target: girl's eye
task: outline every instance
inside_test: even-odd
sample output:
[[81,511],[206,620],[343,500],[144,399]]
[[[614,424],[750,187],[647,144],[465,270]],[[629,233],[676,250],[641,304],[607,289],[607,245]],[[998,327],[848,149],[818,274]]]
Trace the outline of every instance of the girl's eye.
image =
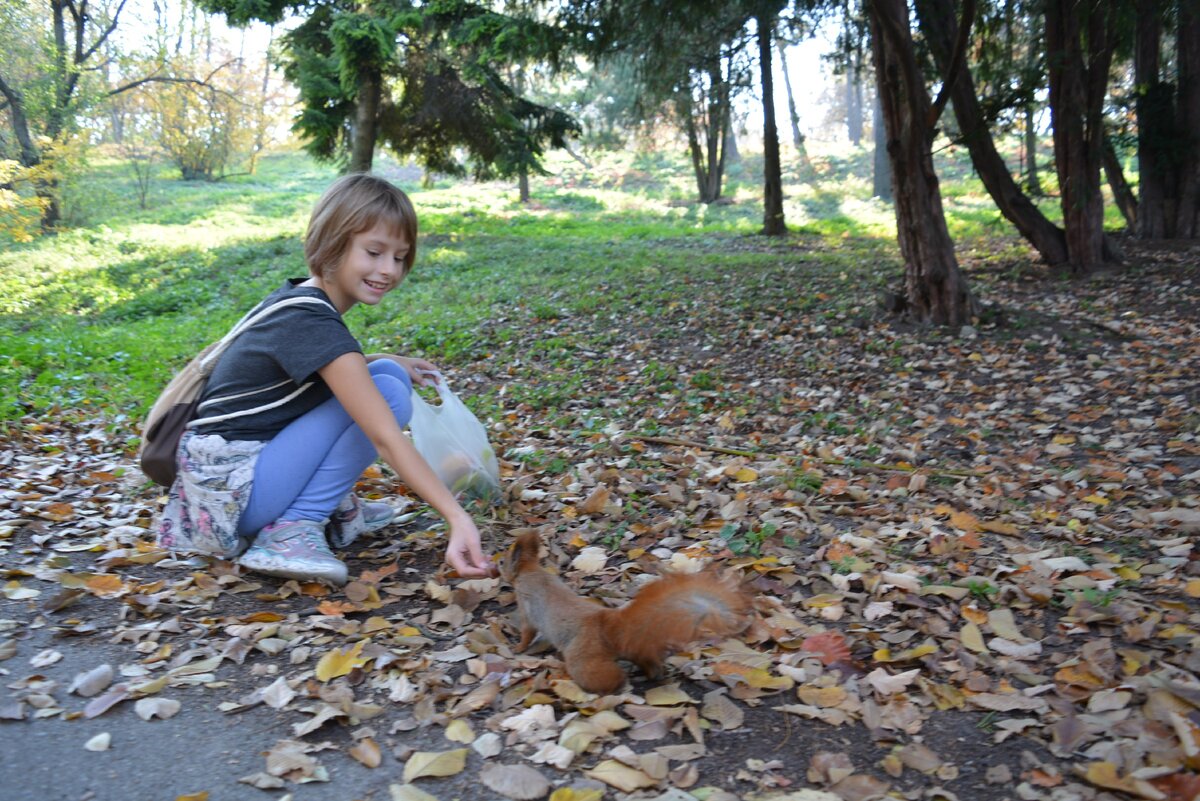
[[375,251],[367,250],[368,255],[373,258],[379,256],[380,254],[379,252]]

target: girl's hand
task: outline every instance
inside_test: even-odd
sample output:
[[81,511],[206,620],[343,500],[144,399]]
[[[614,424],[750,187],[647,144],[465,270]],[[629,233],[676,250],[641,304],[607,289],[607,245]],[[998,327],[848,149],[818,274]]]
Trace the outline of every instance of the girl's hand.
[[396,363],[404,368],[415,386],[429,386],[434,384],[434,378],[427,373],[440,373],[439,369],[432,363],[424,359],[415,357],[406,357],[384,353],[369,354],[365,359],[369,362],[379,359],[387,359]]
[[406,369],[414,385],[419,386],[433,385],[435,379],[427,373],[440,373],[437,367],[427,360],[415,357],[405,357],[397,356],[393,359]]
[[445,558],[446,563],[464,578],[493,576],[497,574],[495,566],[483,555],[480,543],[480,535],[473,521],[469,517],[465,517],[451,524]]

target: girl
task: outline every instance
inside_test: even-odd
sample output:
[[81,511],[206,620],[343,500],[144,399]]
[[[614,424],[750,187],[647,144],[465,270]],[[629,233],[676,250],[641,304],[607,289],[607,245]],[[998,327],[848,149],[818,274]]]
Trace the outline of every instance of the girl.
[[344,548],[361,532],[385,527],[395,514],[387,503],[362,503],[350,492],[363,470],[379,457],[450,524],[445,561],[462,576],[492,575],[474,523],[400,430],[410,419],[412,383],[424,384],[422,373],[436,369],[426,360],[381,354],[365,355],[343,321],[343,315],[358,303],[376,305],[405,278],[415,259],[417,219],[408,196],[385,180],[367,174],[354,174],[336,180],[315,204],[303,246],[310,274],[307,279],[290,279],[259,307],[289,302],[238,336],[218,360],[205,390],[196,420],[183,435],[177,457],[179,471],[158,524],[158,540],[165,548],[187,548],[231,556],[244,549],[237,561],[247,569],[274,576],[345,584],[348,570],[329,547]]

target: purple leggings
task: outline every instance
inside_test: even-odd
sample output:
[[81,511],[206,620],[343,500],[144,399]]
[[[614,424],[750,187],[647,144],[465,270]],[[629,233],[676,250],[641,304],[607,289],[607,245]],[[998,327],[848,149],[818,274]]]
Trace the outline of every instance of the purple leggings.
[[[239,521],[238,534],[249,538],[275,520],[323,520],[329,518],[366,468],[376,460],[378,453],[368,437],[350,417],[336,398],[331,398],[290,423],[264,447],[257,462],[250,500]],[[382,358],[368,365],[372,378],[401,426],[407,425],[412,415],[411,381],[403,366]]]

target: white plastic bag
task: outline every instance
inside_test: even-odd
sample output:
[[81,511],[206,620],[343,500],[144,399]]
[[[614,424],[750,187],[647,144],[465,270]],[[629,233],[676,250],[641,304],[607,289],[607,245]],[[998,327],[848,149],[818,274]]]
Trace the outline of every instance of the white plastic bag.
[[498,463],[484,427],[465,405],[449,388],[441,374],[432,374],[441,404],[437,406],[430,405],[414,389],[412,397],[413,411],[410,428],[414,445],[436,474],[458,499],[493,501],[498,497],[500,488]]

